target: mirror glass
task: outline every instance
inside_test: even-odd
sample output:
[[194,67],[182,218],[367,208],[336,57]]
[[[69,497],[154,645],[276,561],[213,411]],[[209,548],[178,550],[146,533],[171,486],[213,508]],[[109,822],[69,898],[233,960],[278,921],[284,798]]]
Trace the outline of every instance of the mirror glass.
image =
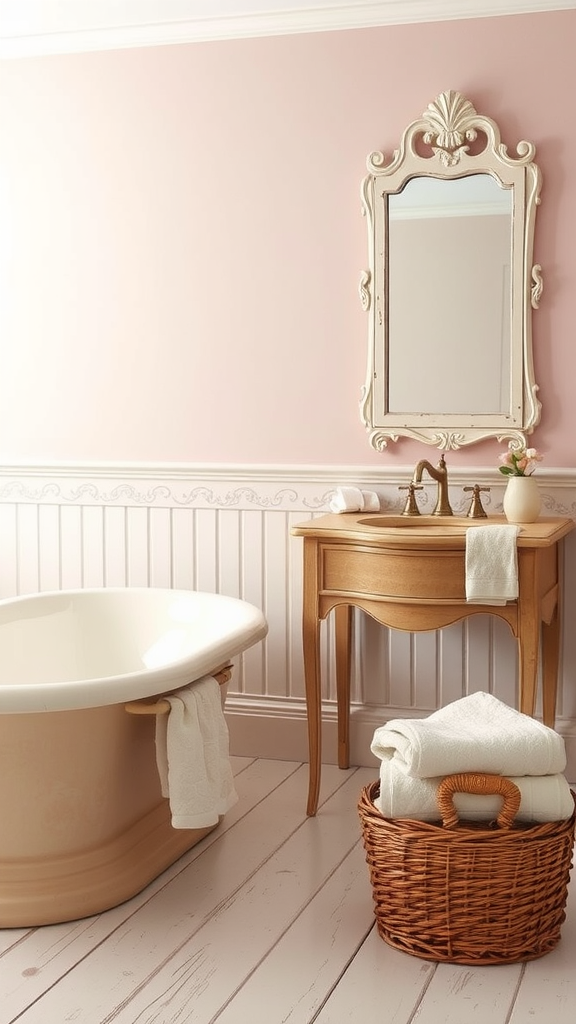
[[[478,174],[449,181],[422,177],[410,179],[399,193],[388,196],[388,248],[389,262],[387,410],[393,413],[434,414],[507,413],[510,383],[511,309],[510,270],[512,247],[512,194],[488,174]],[[425,341],[433,335],[436,343],[427,345]]]
[[537,305],[541,288],[540,267],[532,267],[532,242],[541,175],[533,162],[534,146],[520,142],[516,156],[509,156],[494,122],[477,114],[471,103],[456,93],[445,93],[431,104],[420,120],[409,125],[389,164],[380,152],[370,155],[362,192],[368,222],[370,267],[362,276],[360,291],[364,307],[369,313],[368,371],[361,404],[361,416],[377,450],[405,435],[445,448],[456,448],[494,435],[519,447],[539,420],[540,406],[533,377],[531,339],[531,312]]

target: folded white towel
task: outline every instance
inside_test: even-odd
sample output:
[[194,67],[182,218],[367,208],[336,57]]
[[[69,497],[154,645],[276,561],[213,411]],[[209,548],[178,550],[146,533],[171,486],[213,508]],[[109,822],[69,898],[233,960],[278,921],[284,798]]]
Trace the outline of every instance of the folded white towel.
[[356,511],[380,511],[380,500],[376,492],[366,490],[362,490],[356,487],[341,487],[336,489],[330,502],[329,507],[332,512],[337,513]]
[[371,747],[372,752],[382,760],[394,757],[397,767],[407,775],[417,778],[433,778],[465,771],[486,772],[508,776],[527,775],[535,776],[554,775],[564,771],[566,764],[565,742],[558,733],[529,716],[511,708],[491,695],[483,692],[477,692],[449,704],[424,719],[394,719],[375,731]]
[[222,708],[219,683],[212,677],[207,676],[166,697],[170,705],[170,713],[156,717],[156,755],[163,796],[169,797],[173,828],[196,829],[216,824],[218,820],[237,800],[229,757],[229,735]]
[[[394,758],[382,760],[380,772],[380,794],[374,804],[386,818],[410,818],[423,821],[435,821],[441,819],[436,797],[441,778],[416,779],[408,777],[398,766]],[[516,820],[538,822],[556,821],[570,818],[574,810],[574,804],[569,785],[563,774],[543,776],[512,776],[511,781],[520,789],[521,801]],[[502,798],[496,795],[478,795],[456,793],[453,800],[461,820],[477,820],[490,821],[497,817],[502,805]]]
[[469,603],[501,605],[518,597],[517,544],[517,538],[520,528],[516,525],[490,525],[478,527],[470,527],[466,532],[465,570],[466,574],[466,598]]

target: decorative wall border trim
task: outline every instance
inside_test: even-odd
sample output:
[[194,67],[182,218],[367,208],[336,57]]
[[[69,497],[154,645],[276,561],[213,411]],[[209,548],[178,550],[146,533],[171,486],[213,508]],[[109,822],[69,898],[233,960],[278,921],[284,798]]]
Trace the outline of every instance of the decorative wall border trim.
[[[56,463],[48,465],[5,464],[0,466],[0,503],[16,501],[20,503],[111,506],[130,505],[151,508],[179,508],[298,511],[327,512],[331,495],[338,486],[351,485],[374,490],[380,495],[383,506],[395,511],[403,504],[397,488],[411,479],[413,465],[376,468],[360,466],[298,466],[203,464],[85,464]],[[538,469],[538,479],[543,498],[543,509],[549,514],[576,516],[574,489],[576,485],[576,469]],[[485,500],[487,510],[500,511],[505,479],[493,466],[450,470],[451,501],[456,511],[465,505],[462,487],[475,483],[492,488]]]
[[220,3],[221,13],[214,14],[214,4],[209,0],[150,0],[137,15],[133,0],[115,0],[115,4],[107,4],[104,18],[100,0],[83,0],[82,4],[70,0],[66,3],[37,4],[27,0],[4,0],[0,36],[0,58],[12,58],[255,37],[376,27],[388,25],[544,12],[575,8],[574,0],[423,0],[366,0],[344,3],[335,0],[304,5],[300,0],[285,0],[282,5],[272,3],[253,13],[238,13],[238,8],[226,11],[226,3]]

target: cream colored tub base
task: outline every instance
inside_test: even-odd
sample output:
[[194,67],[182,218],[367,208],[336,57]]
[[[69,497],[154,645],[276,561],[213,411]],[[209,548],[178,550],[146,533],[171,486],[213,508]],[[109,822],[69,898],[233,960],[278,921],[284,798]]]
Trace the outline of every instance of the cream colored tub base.
[[0,716],[0,927],[25,927],[56,923],[97,914],[130,899],[217,826],[195,830],[172,829],[168,802],[161,795],[155,757],[154,716],[129,715],[121,704],[107,707],[58,712]]

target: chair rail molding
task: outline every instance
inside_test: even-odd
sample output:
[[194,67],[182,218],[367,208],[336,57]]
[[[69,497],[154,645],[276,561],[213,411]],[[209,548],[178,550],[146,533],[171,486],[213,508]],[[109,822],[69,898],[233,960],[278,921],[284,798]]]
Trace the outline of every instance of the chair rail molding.
[[[376,468],[360,465],[287,465],[203,463],[123,463],[103,462],[77,463],[65,462],[43,463],[6,462],[0,464],[0,502],[11,500],[35,503],[55,501],[69,505],[87,502],[103,505],[122,505],[127,502],[145,507],[238,508],[275,508],[279,510],[328,511],[329,501],[337,486],[349,485],[376,490],[385,506],[393,510],[403,504],[396,489],[412,477],[412,465]],[[538,470],[538,479],[543,496],[543,510],[549,514],[576,516],[576,496],[571,493],[576,485],[576,468],[548,468]],[[456,468],[450,467],[450,489],[455,492],[473,482],[492,487],[491,495],[483,499],[491,511],[501,511],[501,499],[506,481],[494,467]],[[457,509],[466,501],[455,498]]]

